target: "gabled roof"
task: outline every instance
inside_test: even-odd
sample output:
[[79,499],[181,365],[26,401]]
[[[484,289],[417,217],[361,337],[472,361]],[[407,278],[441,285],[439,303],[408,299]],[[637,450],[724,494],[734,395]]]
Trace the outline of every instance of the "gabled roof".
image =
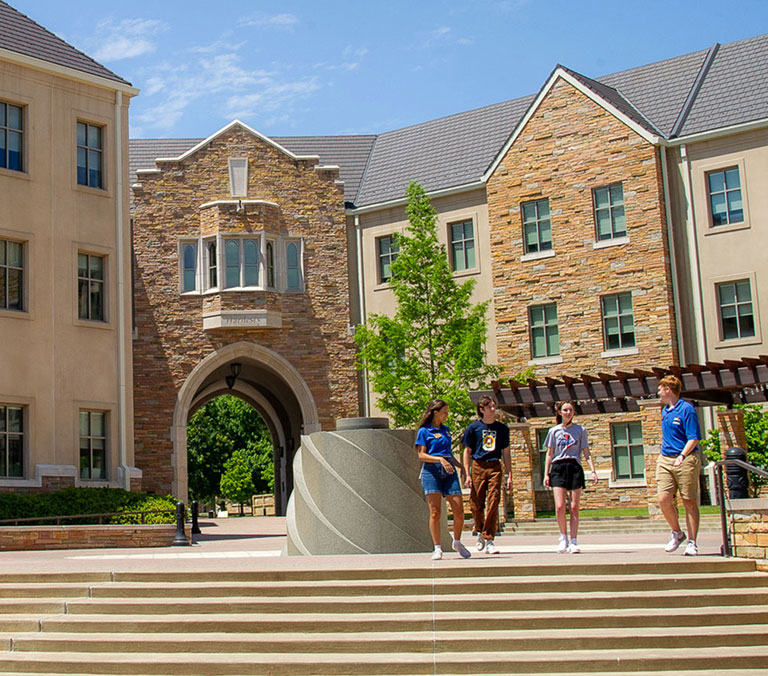
[[52,33],[2,0],[0,0],[0,48],[30,57],[130,86],[128,82]]
[[[352,202],[358,189],[375,137],[371,135],[359,136],[333,136],[273,137],[266,140],[273,145],[277,145],[295,156],[320,156],[320,165],[335,165],[340,167],[339,180],[344,181],[344,192],[346,201]],[[174,158],[185,156],[196,147],[212,139],[223,131],[223,129],[206,139],[130,139],[129,144],[129,172],[131,184],[137,181],[136,172],[141,169],[155,169],[155,158]],[[256,135],[261,138],[265,138],[260,133]]]

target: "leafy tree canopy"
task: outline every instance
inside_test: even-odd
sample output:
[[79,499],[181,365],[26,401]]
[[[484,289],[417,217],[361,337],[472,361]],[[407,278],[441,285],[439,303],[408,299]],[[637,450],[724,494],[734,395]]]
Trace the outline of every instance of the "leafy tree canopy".
[[242,450],[246,454],[253,476],[256,492],[272,492],[274,488],[274,473],[271,435],[258,412],[245,402],[231,395],[224,395],[212,400],[199,409],[191,416],[187,426],[188,472],[189,491],[192,498],[204,500],[210,499],[219,494],[220,483],[225,464],[235,450]]
[[471,304],[474,281],[469,279],[460,284],[453,277],[444,246],[437,241],[436,214],[421,184],[411,182],[407,191],[408,204],[406,233],[397,236],[399,252],[391,267],[392,276],[389,281],[396,300],[395,315],[370,314],[366,325],[359,326],[355,334],[358,347],[358,368],[366,370],[372,389],[378,396],[378,406],[389,415],[395,427],[414,427],[430,401],[436,398],[444,399],[451,408],[452,427],[459,430],[477,416],[467,392],[487,382],[496,375],[498,369],[486,363],[486,316],[489,302]]
[[220,485],[221,494],[230,501],[240,503],[240,513],[243,514],[243,504],[250,502],[251,497],[255,492],[250,463],[248,454],[242,450],[236,450],[224,465],[224,471],[221,477]]

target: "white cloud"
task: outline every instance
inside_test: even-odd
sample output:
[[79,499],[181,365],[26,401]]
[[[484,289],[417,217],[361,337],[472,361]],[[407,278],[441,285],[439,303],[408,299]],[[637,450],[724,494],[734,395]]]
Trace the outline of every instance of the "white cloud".
[[239,18],[238,23],[241,26],[252,26],[260,28],[275,28],[285,30],[292,30],[299,20],[295,15],[288,13],[282,13],[271,15],[260,13],[256,13]]
[[88,52],[98,61],[110,62],[136,57],[152,53],[157,49],[153,38],[168,28],[166,24],[156,20],[140,19],[126,19],[116,24],[111,18],[98,23],[96,27],[97,38],[92,38],[89,42],[93,45]]

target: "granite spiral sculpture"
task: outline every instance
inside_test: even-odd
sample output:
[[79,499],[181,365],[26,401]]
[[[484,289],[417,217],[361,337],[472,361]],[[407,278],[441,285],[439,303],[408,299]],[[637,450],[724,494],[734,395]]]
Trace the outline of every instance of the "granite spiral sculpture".
[[[349,419],[338,423],[337,431],[318,432],[302,437],[302,444],[294,458],[294,489],[288,502],[286,551],[287,555],[356,554],[428,552],[433,548],[428,526],[428,509],[419,478],[420,464],[413,449],[414,431],[385,429],[386,419]],[[449,548],[451,540],[447,532],[447,521],[443,513],[443,545]]]

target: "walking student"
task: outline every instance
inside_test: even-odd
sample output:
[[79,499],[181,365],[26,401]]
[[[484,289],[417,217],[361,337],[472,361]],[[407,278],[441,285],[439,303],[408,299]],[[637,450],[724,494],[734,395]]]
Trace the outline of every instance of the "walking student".
[[[581,552],[577,542],[579,519],[579,507],[581,491],[585,486],[585,477],[581,462],[582,453],[589,464],[595,486],[598,481],[596,470],[589,449],[586,429],[573,422],[575,411],[573,404],[567,400],[556,405],[556,426],[550,429],[545,440],[547,451],[545,468],[544,485],[553,489],[560,536],[557,552],[576,554]],[[566,517],[566,496],[570,491],[570,541],[568,537]]]
[[698,552],[696,541],[699,524],[699,477],[701,469],[701,462],[697,449],[700,437],[699,423],[695,408],[688,402],[679,398],[683,383],[676,376],[666,376],[658,382],[658,394],[663,405],[662,414],[662,441],[656,467],[657,491],[660,509],[672,531],[670,539],[664,549],[668,552],[674,552],[687,539],[680,527],[675,497],[679,490],[686,514],[687,536],[688,542],[684,551],[685,556],[696,556]]
[[[469,558],[471,554],[460,540],[464,521],[464,514],[461,483],[452,451],[452,441],[449,428],[444,424],[449,411],[448,403],[440,399],[435,399],[430,403],[419,424],[415,446],[419,460],[423,463],[420,476],[425,495],[429,506],[429,527],[434,546],[433,560],[441,559],[443,555],[441,544],[441,512],[443,496],[452,510],[454,531],[452,548],[463,558]],[[463,473],[463,467],[459,464],[459,470]]]
[[503,478],[501,458],[507,475],[507,490],[511,489],[511,461],[509,443],[509,428],[504,424],[496,420],[497,403],[491,396],[482,396],[477,404],[478,420],[471,423],[466,429],[462,439],[464,447],[463,461],[466,487],[470,488],[470,503],[474,521],[474,529],[477,534],[477,550],[492,554],[498,554],[494,541],[498,526],[498,514]]

